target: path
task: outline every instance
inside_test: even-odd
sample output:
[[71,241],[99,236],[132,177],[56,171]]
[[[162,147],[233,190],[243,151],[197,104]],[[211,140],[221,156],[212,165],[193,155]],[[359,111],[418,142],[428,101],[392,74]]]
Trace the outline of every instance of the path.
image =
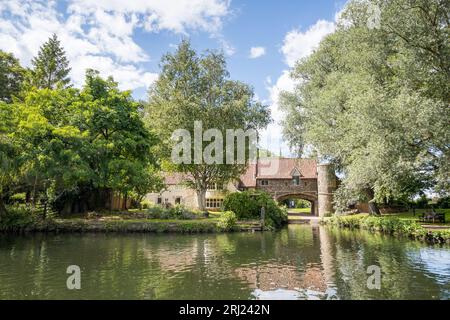
[[288,223],[291,224],[319,224],[320,220],[320,218],[316,216],[306,213],[299,213],[293,212],[288,210],[288,219],[289,217]]

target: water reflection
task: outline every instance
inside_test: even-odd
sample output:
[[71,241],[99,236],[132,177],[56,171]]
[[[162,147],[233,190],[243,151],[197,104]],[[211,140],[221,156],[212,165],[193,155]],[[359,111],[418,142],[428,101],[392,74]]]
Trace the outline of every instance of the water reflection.
[[[104,235],[100,234],[80,235],[37,235],[24,237],[0,236],[0,299],[106,299],[333,299],[448,299],[450,290],[450,251],[448,247],[429,247],[418,242],[414,242],[360,232],[296,225],[275,233],[252,233],[205,235]],[[66,289],[66,267],[73,264],[80,265],[82,272],[82,289],[77,292]],[[368,290],[366,268],[371,265],[379,265],[382,271],[382,290]]]

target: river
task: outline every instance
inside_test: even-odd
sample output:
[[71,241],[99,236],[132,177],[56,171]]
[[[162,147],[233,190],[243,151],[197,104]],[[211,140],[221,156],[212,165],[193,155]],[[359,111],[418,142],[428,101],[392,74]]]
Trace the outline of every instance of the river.
[[[450,246],[430,246],[423,243],[360,231],[341,230],[305,225],[291,225],[277,232],[191,235],[157,234],[36,234],[23,236],[0,235],[0,299],[450,299]],[[67,268],[72,265],[79,266],[81,290],[68,290],[66,283],[68,277]],[[368,279],[371,284],[377,283],[369,266],[375,266],[381,273],[379,287],[368,286]]]

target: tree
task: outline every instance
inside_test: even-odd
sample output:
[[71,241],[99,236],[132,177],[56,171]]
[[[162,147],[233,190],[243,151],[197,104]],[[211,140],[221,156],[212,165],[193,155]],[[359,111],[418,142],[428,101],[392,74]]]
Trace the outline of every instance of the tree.
[[[158,164],[153,150],[158,141],[156,136],[145,127],[139,112],[141,105],[133,100],[130,91],[121,92],[112,78],[105,80],[100,77],[97,71],[88,70],[86,76],[86,83],[81,93],[82,99],[88,108],[77,122],[86,127],[90,148],[90,165],[95,175],[94,185],[103,188],[119,191],[126,196],[131,192],[141,196],[159,186],[158,178],[151,176],[157,173],[152,169]],[[142,179],[148,179],[156,184],[142,183]]]
[[[299,61],[292,72],[292,77],[299,83],[294,94],[282,94],[282,106],[286,112],[284,123],[284,132],[294,148],[308,144],[313,145],[320,156],[337,164],[344,177],[335,198],[337,209],[343,210],[350,201],[363,198],[368,199],[372,213],[378,213],[376,203],[390,199],[409,197],[431,186],[437,191],[449,192],[449,120],[450,53],[448,39],[449,30],[448,19],[449,1],[404,0],[384,1],[351,1],[344,11],[337,31],[323,40],[317,51],[307,58]],[[378,6],[382,12],[380,28],[369,29],[367,23],[370,13],[369,6]]]
[[32,60],[33,70],[33,82],[36,87],[41,88],[54,89],[59,84],[66,87],[70,81],[68,75],[70,71],[69,64],[64,51],[55,33],[49,40],[41,46],[37,56]]
[[[100,77],[96,71],[88,70],[86,76],[86,83],[81,91],[73,88],[40,89],[26,92],[24,100],[8,106],[10,112],[14,112],[17,125],[13,128],[16,147],[21,153],[13,160],[20,159],[23,164],[21,172],[21,189],[33,194],[33,204],[39,198],[46,199],[60,211],[75,212],[105,208],[107,199],[115,192],[120,192],[125,196],[142,194],[160,187],[155,168],[157,164],[152,149],[158,140],[145,127],[138,109],[140,105],[133,100],[130,92],[121,92],[112,78],[105,80]],[[143,179],[149,179],[144,184]]]
[[21,67],[19,61],[11,54],[0,50],[0,101],[4,101],[11,104],[13,97],[18,95],[21,89],[22,85],[25,75],[25,69]]
[[[266,126],[270,120],[268,108],[255,100],[253,90],[247,85],[238,81],[230,80],[223,54],[208,52],[200,56],[192,49],[188,41],[182,41],[177,50],[174,54],[166,54],[162,59],[161,65],[162,71],[158,80],[149,91],[149,100],[145,108],[146,121],[149,128],[155,131],[162,142],[160,152],[165,159],[170,159],[171,150],[175,143],[171,138],[176,129],[185,129],[193,138],[195,126],[195,121],[201,121],[203,130],[216,129],[225,137],[226,129],[257,130]],[[245,170],[246,164],[227,164],[225,160],[226,154],[225,146],[220,146],[220,150],[216,149],[212,154],[222,160],[212,163],[188,161],[181,164],[171,164],[171,170],[186,173],[186,184],[196,190],[199,208],[204,211],[205,205],[205,196],[208,184],[215,183],[225,183],[237,177]],[[194,143],[189,142],[189,152],[194,152]],[[203,141],[202,152],[209,143]]]
[[14,128],[16,127],[13,111],[10,105],[0,101],[0,218],[8,213],[7,212],[4,202],[5,193],[13,183],[16,177],[16,170],[19,164],[16,158],[18,149],[15,147],[13,139]]

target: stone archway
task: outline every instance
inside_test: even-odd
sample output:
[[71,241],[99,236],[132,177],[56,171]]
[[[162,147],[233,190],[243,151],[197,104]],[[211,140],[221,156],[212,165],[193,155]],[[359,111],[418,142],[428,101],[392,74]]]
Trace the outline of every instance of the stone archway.
[[313,194],[303,193],[294,193],[290,192],[288,193],[280,193],[274,196],[274,198],[277,202],[281,202],[285,200],[292,199],[300,199],[308,201],[311,203],[311,212],[314,216],[318,216],[319,215],[318,210],[318,200],[317,196]]

